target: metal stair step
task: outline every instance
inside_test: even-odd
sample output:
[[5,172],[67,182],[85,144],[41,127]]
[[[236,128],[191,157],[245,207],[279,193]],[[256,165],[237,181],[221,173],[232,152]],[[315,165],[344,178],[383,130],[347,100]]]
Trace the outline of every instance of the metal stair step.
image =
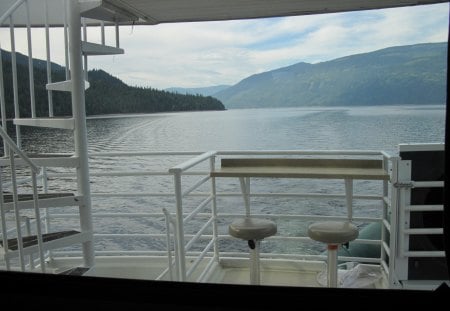
[[17,125],[28,126],[42,127],[53,128],[67,129],[72,130],[74,129],[74,119],[72,118],[17,118],[13,120],[13,123]]
[[[66,80],[68,81],[62,81],[46,84],[46,89],[49,90],[56,91],[71,92],[72,90],[72,81],[70,80]],[[90,85],[88,81],[85,81],[85,90],[89,88]]]
[[88,270],[89,272],[90,268],[84,267],[75,267],[70,269],[69,269],[62,272],[57,273],[57,274],[64,275],[74,275],[79,276],[84,275]]
[[124,49],[120,48],[98,44],[90,42],[82,41],[82,49],[83,55],[93,56],[94,55],[113,55],[124,54]]
[[108,2],[100,0],[92,0],[90,1],[84,1],[80,3],[81,16],[84,17],[98,20],[111,22],[116,23],[129,22],[136,21],[139,19],[136,15],[129,11],[124,8],[119,7]]
[[[54,249],[61,248],[88,241],[92,239],[92,232],[80,232],[76,230],[68,230],[66,231],[57,232],[51,233],[47,233],[42,235],[43,239],[43,243],[42,247],[44,251]],[[4,256],[5,260],[17,257],[21,254],[18,249],[17,238],[8,239],[8,251],[3,248],[3,241],[0,242],[0,246],[4,252]],[[39,251],[39,246],[37,243],[37,236],[28,236],[23,238],[24,243],[23,252],[23,256],[29,255],[35,253]]]
[[[74,156],[72,153],[42,153],[40,154],[27,154],[27,155],[35,165],[42,167],[58,167],[77,168],[79,165],[79,158]],[[28,166],[28,164],[20,158],[16,156],[15,161],[15,166]],[[10,164],[10,158],[0,158],[0,167],[9,166]]]
[[[84,202],[84,196],[77,196],[72,193],[49,193],[47,194],[39,194],[39,208],[61,207],[68,206],[81,206]],[[19,210],[26,209],[34,209],[34,203],[33,196],[30,194],[21,195],[19,197],[18,208]],[[12,194],[8,193],[4,193],[3,195],[5,203],[3,205],[5,212],[9,211],[14,209],[14,204],[12,200]]]
[[[43,194],[38,194],[38,199],[58,198],[63,197],[72,197],[75,195],[72,193],[41,193]],[[18,197],[19,201],[28,201],[33,200],[33,194],[18,194]],[[13,201],[13,195],[11,194],[3,194],[3,197],[4,203],[9,203]]]
[[[63,231],[50,233],[42,234],[42,238],[43,242],[47,242],[63,238],[74,235],[80,233],[79,231],[73,230],[69,230],[67,231]],[[36,235],[30,235],[32,236],[28,236],[22,237],[23,245],[24,248],[30,247],[38,244],[38,240]],[[8,239],[8,249],[13,251],[18,250],[18,239],[16,238],[11,238],[13,239]],[[0,244],[3,248],[3,241],[0,240]]]

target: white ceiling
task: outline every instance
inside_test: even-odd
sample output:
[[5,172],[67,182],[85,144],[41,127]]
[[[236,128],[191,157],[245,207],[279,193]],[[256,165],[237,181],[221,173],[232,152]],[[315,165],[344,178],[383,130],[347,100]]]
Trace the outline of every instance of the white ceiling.
[[[204,21],[259,18],[285,16],[317,14],[387,8],[424,4],[449,2],[444,0],[102,0],[81,0],[80,2],[103,5],[99,9],[95,9],[85,15],[92,17],[96,14],[104,14],[110,12],[107,8],[117,8],[121,11],[138,18],[134,24],[151,24],[198,21]],[[29,0],[31,22],[32,26],[43,26],[45,22],[45,2],[51,9],[48,17],[50,25],[61,26],[64,18],[64,0]],[[14,15],[14,20],[16,24],[26,25],[26,10],[24,4]],[[17,0],[0,0],[0,22],[7,11]],[[3,27],[9,23],[9,18],[4,18]],[[121,22],[128,24],[131,22],[122,20]],[[99,22],[89,21],[95,23]]]

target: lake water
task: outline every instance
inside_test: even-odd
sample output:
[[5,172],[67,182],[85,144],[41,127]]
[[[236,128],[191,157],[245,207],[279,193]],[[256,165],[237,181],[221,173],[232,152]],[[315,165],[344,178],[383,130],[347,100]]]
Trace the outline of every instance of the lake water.
[[[90,118],[87,122],[88,128],[89,150],[94,152],[107,151],[196,151],[219,150],[243,150],[316,149],[320,150],[343,149],[374,149],[396,153],[398,143],[416,143],[443,142],[445,133],[445,106],[374,106],[366,107],[310,108],[250,109],[204,112],[190,112],[131,116],[113,116]],[[71,136],[64,130],[23,128],[24,148],[29,151],[66,152],[73,149]],[[39,144],[44,138],[47,144]]]
[[[87,122],[90,152],[128,151],[197,151],[220,150],[333,150],[340,149],[383,150],[395,156],[399,143],[428,143],[445,142],[445,106],[378,106],[371,107],[295,108],[269,109],[251,109],[220,111],[171,113],[164,114],[90,117]],[[50,129],[34,129],[23,127],[23,144],[26,151],[33,152],[67,152],[73,149],[72,136],[67,131]],[[95,213],[116,211],[125,212],[161,212],[162,206],[174,211],[174,200],[165,198],[103,198],[93,198],[93,209]],[[321,203],[283,199],[267,202],[267,199],[256,198],[252,203],[260,213],[274,212],[274,205],[280,212],[332,214],[345,209],[345,202],[341,200],[326,200]],[[155,182],[148,177],[141,179],[134,177],[122,179],[91,177],[92,192],[104,192],[106,187],[111,193],[120,192],[124,193],[148,189],[152,192],[164,191],[174,186],[171,179]],[[96,219],[95,229],[103,233],[134,233],[164,230],[164,218],[113,220],[108,218]],[[325,193],[330,190],[320,183],[299,182],[292,186],[280,180],[268,182],[256,183],[251,189],[262,190],[281,188],[301,192],[306,188]],[[122,162],[118,168],[108,159],[96,159],[91,162],[91,171],[137,168],[159,167],[160,163],[139,159],[135,163]],[[114,241],[110,240],[101,242],[96,249],[114,248],[149,249],[146,239],[137,239],[132,242]],[[236,211],[242,208],[242,198],[229,198],[218,203]],[[306,229],[296,224],[284,224],[278,228],[296,236]],[[379,215],[379,207],[362,204],[365,214]],[[159,245],[164,250],[164,243],[152,241],[151,246]],[[50,189],[57,190],[62,184],[58,182]],[[234,181],[234,191],[239,191],[238,182]]]

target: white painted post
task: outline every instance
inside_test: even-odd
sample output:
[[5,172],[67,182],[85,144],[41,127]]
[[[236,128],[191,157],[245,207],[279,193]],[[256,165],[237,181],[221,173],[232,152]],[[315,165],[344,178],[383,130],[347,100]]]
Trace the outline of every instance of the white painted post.
[[30,20],[29,3],[27,0],[25,3],[26,8],[27,22],[27,41],[28,53],[29,85],[30,97],[31,113],[31,117],[36,119],[35,91],[34,86],[34,73],[33,58],[32,53],[31,30],[31,24]]
[[337,264],[337,255],[338,245],[332,244],[330,244],[326,247],[328,248],[327,253],[328,260],[327,261],[327,283],[328,287],[336,288],[337,286],[338,281]]
[[[50,43],[49,24],[48,7],[48,3],[49,2],[45,1],[45,7],[46,17],[45,26],[46,48],[46,60],[47,78],[47,82],[48,84],[52,83],[51,70],[51,66],[50,47]],[[48,97],[48,101],[49,117],[53,117],[54,116],[53,105],[53,94],[52,90],[48,90],[47,93]]]
[[398,218],[399,194],[399,190],[396,186],[399,180],[398,171],[399,159],[400,158],[396,157],[391,159],[392,163],[391,184],[391,198],[390,233],[390,241],[389,245],[390,249],[389,264],[389,287],[392,288],[400,287],[398,280],[396,267],[397,265],[397,251],[398,245],[397,241],[398,235]]
[[[11,51],[11,61],[12,71],[13,87],[14,109],[15,114],[15,118],[20,118],[20,112],[18,98],[18,90],[17,67],[16,55],[15,44],[15,36],[13,18],[11,14],[10,19],[10,29]],[[17,146],[21,149],[21,132],[20,125],[16,125],[16,142]]]
[[347,216],[349,221],[351,222],[353,218],[353,179],[351,179],[347,178],[346,180],[345,178],[345,190],[346,198]]
[[80,223],[82,232],[87,232],[90,236],[87,242],[83,242],[83,249],[84,263],[86,267],[90,267],[94,266],[93,230],[89,176],[88,153],[88,147],[86,121],[84,83],[84,77],[82,60],[81,41],[81,21],[79,3],[78,1],[70,1],[68,6],[69,26],[69,49],[71,70],[72,90],[72,109],[75,122],[74,138],[75,140],[75,154],[79,159],[79,166],[77,169],[78,193],[84,196],[84,205],[80,206]]
[[[211,191],[213,199],[212,200],[212,206],[213,228],[214,250],[214,255],[216,259],[217,263],[219,260],[219,255],[218,238],[218,234],[217,213],[217,207],[216,186],[216,181],[215,177],[210,177],[211,181]],[[215,156],[211,156],[210,159],[210,171],[214,171],[215,169]]]
[[[1,117],[2,127],[5,131],[6,133],[7,127],[6,109],[5,94],[4,90],[3,69],[3,65],[1,47],[1,42],[0,44],[0,105]],[[5,142],[3,145],[4,149],[4,153],[5,155],[9,154],[8,146]]]
[[241,177],[239,178],[240,182],[241,190],[244,200],[244,204],[246,213],[246,217],[250,217],[251,212],[250,211],[250,178],[248,177]]
[[254,240],[255,245],[254,249],[250,249],[250,283],[253,285],[259,285],[260,283],[260,262],[259,258],[260,254],[260,240]]
[[181,170],[177,170],[174,175],[174,181],[176,201],[176,225],[177,229],[175,233],[177,237],[176,241],[177,243],[177,247],[178,273],[179,281],[185,281],[186,277],[185,252],[183,216],[182,196],[181,181]]

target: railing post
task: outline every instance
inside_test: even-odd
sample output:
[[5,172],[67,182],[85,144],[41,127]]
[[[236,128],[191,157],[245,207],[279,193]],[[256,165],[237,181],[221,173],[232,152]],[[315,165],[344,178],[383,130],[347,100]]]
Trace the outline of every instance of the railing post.
[[45,263],[45,259],[43,249],[43,245],[42,232],[41,228],[42,226],[39,207],[39,203],[37,187],[37,178],[36,174],[37,173],[32,170],[31,175],[32,173],[32,181],[34,208],[36,220],[36,232],[38,244],[40,262],[41,266],[41,270],[44,274],[46,272]]
[[9,153],[11,172],[11,185],[12,189],[13,201],[15,219],[17,234],[17,243],[19,254],[19,259],[21,271],[25,271],[24,252],[23,248],[23,244],[20,213],[18,203],[17,183],[16,176],[16,169],[15,165],[14,152],[12,148],[10,148],[10,155]]
[[[7,231],[6,224],[6,218],[5,220],[6,214],[5,209],[3,204],[4,200],[3,195],[3,184],[2,169],[0,169],[0,212],[1,224],[1,228],[3,247],[6,251],[7,253],[8,247]],[[11,270],[10,269],[10,261],[9,257],[5,257],[5,266],[7,271]],[[5,142],[4,145],[6,146]]]
[[[211,181],[211,190],[213,199],[212,200],[212,206],[213,228],[214,250],[214,256],[218,263],[219,259],[218,237],[217,211],[217,207],[216,188],[216,181],[215,177],[210,177]],[[215,169],[215,155],[210,156],[210,171],[214,171]]]
[[[389,220],[389,215],[388,210],[389,206],[388,202],[389,192],[389,180],[383,180],[382,195],[381,203],[382,211],[382,219],[380,223],[381,242],[380,249],[380,259],[382,263],[384,261],[389,262],[386,260],[391,254],[387,254],[383,245],[384,242],[386,242],[386,230],[384,222]],[[389,172],[389,160],[387,156],[383,156],[383,169]],[[390,275],[390,271],[386,271],[389,275]]]
[[80,195],[84,196],[84,205],[80,207],[80,223],[82,232],[88,233],[90,237],[83,245],[84,264],[88,267],[94,266],[93,229],[91,210],[91,204],[89,174],[88,143],[87,139],[86,118],[85,104],[84,83],[84,76],[82,60],[81,41],[81,22],[79,1],[69,1],[68,11],[69,21],[69,41],[72,90],[72,109],[75,122],[74,139],[75,137],[75,154],[79,159],[79,166],[77,169],[78,191]]
[[389,269],[389,287],[392,288],[399,287],[397,273],[396,267],[397,263],[398,245],[398,238],[399,198],[399,189],[396,185],[399,179],[399,158],[395,156],[392,160],[391,187],[391,201],[390,230],[390,246]]
[[[52,70],[51,68],[50,47],[50,41],[49,26],[48,5],[48,1],[45,1],[45,9],[46,15],[45,24],[45,28],[46,56],[46,62],[47,78],[47,82],[48,84],[52,83],[52,78],[51,74]],[[49,117],[53,117],[54,115],[53,102],[53,94],[52,90],[47,90],[48,101]]]
[[347,216],[349,221],[352,222],[353,218],[353,179],[347,178],[345,180],[345,190],[346,198]]
[[[32,235],[31,226],[31,222],[29,217],[25,216],[23,216],[23,218],[25,222],[26,234],[28,235]],[[35,269],[34,261],[34,257],[32,252],[29,256],[30,267],[32,270]]]
[[30,15],[29,2],[25,1],[26,12],[27,20],[27,37],[28,55],[29,85],[30,97],[31,113],[31,117],[36,119],[35,91],[34,84],[34,71],[32,51],[31,32],[31,26]]
[[[18,90],[17,65],[16,53],[15,48],[15,36],[13,18],[11,14],[10,19],[10,30],[11,52],[11,65],[12,75],[13,89],[14,111],[14,118],[20,118],[20,113],[19,104],[18,97],[19,99]],[[16,140],[18,148],[21,148],[21,130],[20,125],[16,125]]]
[[[2,127],[6,133],[7,129],[7,123],[6,110],[5,93],[4,89],[3,70],[3,65],[1,47],[1,41],[0,44],[0,108]],[[7,144],[5,142],[3,145],[4,151],[4,155],[5,155],[9,154],[8,149],[9,148]]]
[[174,173],[174,183],[176,202],[176,224],[177,230],[175,230],[176,239],[177,245],[176,244],[177,249],[178,277],[179,281],[185,281],[186,277],[185,251],[183,216],[182,196],[181,181],[181,171],[179,170]]

